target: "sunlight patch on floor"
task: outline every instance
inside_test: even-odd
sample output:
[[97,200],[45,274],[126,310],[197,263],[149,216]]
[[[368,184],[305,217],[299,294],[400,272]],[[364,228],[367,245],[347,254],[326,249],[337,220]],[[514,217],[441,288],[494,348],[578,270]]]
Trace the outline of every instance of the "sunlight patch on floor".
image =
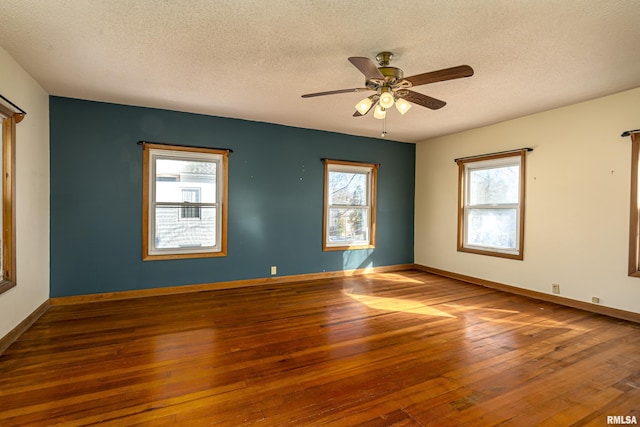
[[420,284],[424,283],[423,281],[411,278],[401,274],[393,273],[376,273],[374,276],[375,279],[379,279],[389,281],[405,283],[415,283]]
[[381,297],[366,295],[352,294],[345,291],[345,294],[368,307],[379,310],[404,312],[409,313],[441,317],[455,318],[456,316],[426,305],[417,301],[394,298]]
[[563,322],[554,321],[547,319],[541,319],[537,318],[532,320],[518,320],[506,318],[502,319],[491,318],[489,317],[479,316],[478,319],[496,324],[520,325],[523,326],[538,326],[552,328],[563,328],[572,330],[577,331],[587,330],[588,329],[579,326],[573,325],[569,325]]
[[501,313],[518,314],[521,312],[516,310],[499,309],[468,305],[452,304],[442,304],[445,306],[454,309],[462,311],[470,311],[474,310],[481,311],[487,311]]
[[[450,308],[454,312],[463,313],[471,313],[476,314],[478,319],[488,322],[500,324],[522,325],[523,326],[536,325],[545,327],[560,328],[569,328],[575,330],[581,330],[585,329],[574,325],[568,325],[563,322],[553,321],[542,316],[536,317],[526,316],[529,320],[520,320],[522,312],[517,310],[498,309],[479,306],[452,304],[443,304],[443,306]],[[502,314],[508,315],[503,317],[489,317],[494,315],[498,316]],[[513,318],[509,315],[516,315]]]

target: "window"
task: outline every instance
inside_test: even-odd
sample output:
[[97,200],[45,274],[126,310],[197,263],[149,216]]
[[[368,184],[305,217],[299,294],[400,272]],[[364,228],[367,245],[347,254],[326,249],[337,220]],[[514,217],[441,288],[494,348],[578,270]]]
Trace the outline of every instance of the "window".
[[227,206],[227,170],[228,150],[222,150],[173,146],[144,143],[143,184],[143,259],[148,260],[226,256]]
[[181,219],[200,219],[200,207],[196,205],[200,202],[200,188],[182,188],[182,201],[190,205],[188,206],[183,206],[181,209]]
[[0,260],[0,294],[16,285],[16,242],[15,205],[14,201],[15,195],[15,182],[14,178],[15,172],[15,148],[16,124],[24,118],[24,114],[14,112],[0,103],[0,118],[2,122],[2,146],[0,163],[2,164],[2,177],[1,194],[2,206],[0,212],[2,228],[0,249],[1,253]]
[[325,160],[324,211],[323,240],[323,250],[327,251],[334,250],[359,249],[375,247],[376,185],[378,165],[371,164],[329,160]]
[[459,174],[458,251],[503,257],[523,260],[524,210],[524,196],[525,150],[520,151],[482,156],[458,160]]
[[633,131],[625,132],[624,136],[630,135],[632,142],[631,180],[630,225],[629,254],[629,261],[628,272],[629,276],[640,277],[640,235],[640,198],[638,193],[640,189],[640,174],[639,170],[640,162],[640,130]]

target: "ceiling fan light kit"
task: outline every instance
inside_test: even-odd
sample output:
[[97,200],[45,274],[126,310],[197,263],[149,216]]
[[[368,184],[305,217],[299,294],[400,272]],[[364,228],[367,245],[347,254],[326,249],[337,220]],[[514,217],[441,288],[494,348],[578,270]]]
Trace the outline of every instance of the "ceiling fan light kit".
[[358,112],[362,115],[365,115],[371,108],[373,104],[373,100],[371,98],[367,97],[357,103],[355,107]]
[[[403,115],[415,104],[434,110],[444,107],[446,102],[408,89],[413,87],[426,84],[472,76],[474,72],[470,66],[464,65],[439,70],[416,75],[405,78],[402,70],[396,67],[388,66],[393,56],[391,52],[386,51],[376,54],[379,67],[370,59],[365,57],[349,57],[348,59],[365,77],[365,88],[359,88],[343,89],[302,95],[303,98],[354,92],[374,91],[376,93],[356,103],[354,117],[366,116],[373,107],[374,113],[374,118],[383,120],[386,116],[386,110],[395,105],[397,110]],[[381,136],[386,136],[386,125]]]
[[395,101],[394,95],[391,92],[390,88],[388,87],[382,87],[381,89],[380,87],[381,93],[379,102],[380,106],[386,109],[391,107],[394,105]]
[[396,108],[403,116],[412,106],[412,104],[402,98],[398,98],[395,103]]

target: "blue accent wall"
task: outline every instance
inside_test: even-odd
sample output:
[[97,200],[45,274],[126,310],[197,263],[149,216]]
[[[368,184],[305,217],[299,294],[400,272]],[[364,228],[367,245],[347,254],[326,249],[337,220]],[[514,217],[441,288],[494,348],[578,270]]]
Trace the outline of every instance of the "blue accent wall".
[[[50,97],[51,209],[51,297],[56,297],[269,277],[271,265],[277,265],[279,276],[409,263],[413,263],[415,146],[411,144],[242,120],[57,97]],[[173,144],[233,149],[229,158],[228,257],[153,261],[142,261],[142,147],[135,143],[140,140]],[[322,158],[381,163],[378,175],[376,249],[322,252],[323,167]]]

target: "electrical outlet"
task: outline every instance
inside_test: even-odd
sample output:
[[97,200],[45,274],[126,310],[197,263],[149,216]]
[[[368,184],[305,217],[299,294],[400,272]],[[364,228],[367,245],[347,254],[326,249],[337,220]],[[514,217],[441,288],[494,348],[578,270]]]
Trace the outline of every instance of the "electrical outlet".
[[600,301],[599,297],[592,297],[592,303],[599,304],[600,302]]
[[271,275],[276,275],[277,273],[277,266],[271,266]]
[[560,285],[558,284],[552,284],[552,292],[555,294],[560,294]]

